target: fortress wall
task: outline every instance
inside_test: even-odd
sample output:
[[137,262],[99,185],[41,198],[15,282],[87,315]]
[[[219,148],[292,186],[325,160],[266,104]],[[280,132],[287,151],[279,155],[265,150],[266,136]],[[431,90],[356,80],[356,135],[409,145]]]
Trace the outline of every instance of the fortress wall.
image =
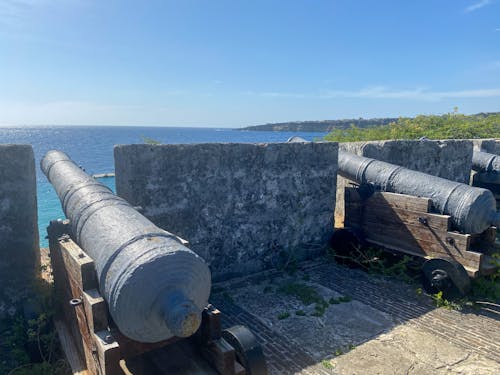
[[128,145],[116,146],[114,151],[117,193],[134,205],[141,206],[144,214],[159,226],[189,241],[189,246],[208,262],[215,280],[251,273],[314,256],[322,252],[333,229],[338,148],[337,143],[276,143],[272,144],[199,144],[177,145]]
[[[396,140],[392,141],[351,142],[339,143],[340,150],[402,166],[414,170],[444,178],[468,184],[470,176],[473,144],[468,140],[446,140],[440,141]],[[336,226],[343,227],[344,209],[344,187],[353,184],[354,182],[339,176],[337,180],[337,191],[335,215]]]
[[21,306],[30,291],[39,263],[36,185],[34,152],[30,145],[0,145],[0,318],[5,316],[14,314]]
[[480,151],[482,151],[493,154],[500,155],[500,140],[496,139],[474,139],[472,141],[474,145],[474,149],[476,149]]

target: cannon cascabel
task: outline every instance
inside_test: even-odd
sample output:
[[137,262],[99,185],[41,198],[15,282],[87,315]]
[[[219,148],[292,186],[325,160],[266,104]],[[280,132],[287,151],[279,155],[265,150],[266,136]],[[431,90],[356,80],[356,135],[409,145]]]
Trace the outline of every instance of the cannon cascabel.
[[339,152],[339,174],[362,184],[372,184],[384,191],[423,197],[432,199],[434,208],[440,213],[450,215],[455,227],[464,233],[481,233],[490,226],[499,224],[500,218],[496,211],[496,202],[493,195],[489,190],[478,188],[408,169],[403,167],[380,161],[355,155],[347,152]]
[[80,169],[64,152],[50,150],[41,161],[41,169],[55,189],[60,199],[64,213],[70,221],[72,236],[79,246],[94,259],[101,293],[106,300],[113,320],[124,335],[139,342],[158,342],[175,336],[184,337],[192,335],[198,328],[201,322],[201,312],[207,304],[211,286],[211,276],[208,267],[202,258],[180,243],[176,236],[159,228],[135,210],[131,205]]

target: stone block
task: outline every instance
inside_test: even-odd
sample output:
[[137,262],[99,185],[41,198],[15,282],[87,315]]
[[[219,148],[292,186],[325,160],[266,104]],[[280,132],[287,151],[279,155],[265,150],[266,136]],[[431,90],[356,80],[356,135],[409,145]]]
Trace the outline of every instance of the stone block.
[[31,145],[0,145],[0,297],[0,318],[7,314],[11,315],[17,311],[28,295],[38,268],[39,262],[37,215],[36,182],[34,153]]

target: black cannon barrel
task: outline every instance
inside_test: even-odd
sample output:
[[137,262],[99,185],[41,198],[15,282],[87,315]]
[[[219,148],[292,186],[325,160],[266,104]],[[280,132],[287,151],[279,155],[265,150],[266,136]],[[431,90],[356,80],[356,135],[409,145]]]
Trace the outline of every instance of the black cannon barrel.
[[473,153],[472,163],[472,167],[475,171],[486,172],[490,172],[500,173],[500,156],[480,151],[475,150]]
[[372,184],[385,191],[416,196],[426,197],[432,199],[433,205],[440,213],[450,215],[454,226],[464,233],[481,233],[492,225],[496,225],[500,222],[500,218],[496,211],[496,202],[493,195],[489,190],[478,188],[408,169],[392,164],[339,151],[339,174],[360,183]]
[[211,286],[211,276],[207,265],[199,256],[183,245],[176,236],[158,227],[139,213],[127,202],[114,194],[111,190],[82,171],[64,152],[50,150],[41,161],[41,169],[54,187],[61,201],[63,209],[70,222],[73,237],[79,246],[95,260],[100,290],[107,302],[111,316],[122,333],[132,339],[142,342],[156,342],[168,339],[174,336],[185,337],[192,335],[198,328],[201,322],[201,312],[207,304]]

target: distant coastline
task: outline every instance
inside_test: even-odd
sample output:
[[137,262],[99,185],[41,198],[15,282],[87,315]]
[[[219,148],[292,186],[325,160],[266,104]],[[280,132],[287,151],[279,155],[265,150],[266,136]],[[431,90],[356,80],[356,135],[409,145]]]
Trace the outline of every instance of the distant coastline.
[[302,132],[330,132],[335,129],[343,129],[348,128],[352,125],[362,128],[373,126],[384,125],[397,121],[399,118],[384,118],[364,119],[361,118],[357,119],[326,120],[314,121],[298,121],[278,123],[270,123],[261,125],[249,126],[235,130],[250,131],[279,131]]
[[[277,131],[300,132],[330,132],[336,129],[346,129],[354,125],[359,128],[365,128],[389,124],[400,120],[404,120],[406,118],[401,117],[397,118],[379,118],[365,119],[361,118],[355,119],[326,120],[314,121],[296,121],[277,123],[270,123],[245,127],[236,129],[234,130],[247,131]],[[479,113],[469,116],[486,117],[499,114],[500,112],[488,112],[486,113]]]

